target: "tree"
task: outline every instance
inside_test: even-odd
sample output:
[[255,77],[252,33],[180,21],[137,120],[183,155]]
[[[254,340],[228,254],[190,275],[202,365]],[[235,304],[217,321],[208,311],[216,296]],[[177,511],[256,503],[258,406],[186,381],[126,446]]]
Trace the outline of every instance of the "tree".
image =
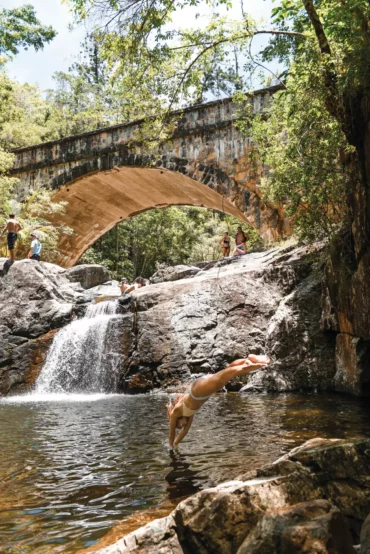
[[301,41],[287,37],[276,37],[265,55],[267,60],[277,55],[286,60],[293,58],[295,63],[302,64],[309,55],[315,62],[310,68],[310,77],[320,84],[323,105],[326,110],[339,125],[347,141],[354,149],[353,155],[345,157],[345,163],[352,171],[352,183],[347,189],[347,203],[349,210],[349,227],[352,237],[356,261],[357,265],[368,251],[370,246],[370,152],[368,146],[370,138],[370,63],[370,32],[369,28],[370,6],[367,0],[351,0],[338,3],[334,0],[326,0],[315,3],[311,0],[283,0],[280,6],[274,10],[275,25],[282,30],[293,28],[304,32],[305,40]]
[[[190,207],[170,207],[165,209],[153,209],[138,215],[118,225],[101,238],[84,254],[79,263],[102,263],[108,267],[113,277],[119,279],[124,275],[130,279],[140,276],[150,277],[160,265],[173,265],[191,263],[220,258],[221,250],[218,241],[226,230],[233,236],[240,221],[228,215],[202,208]],[[260,238],[257,232],[251,228],[247,230],[250,237],[249,247],[261,247]]]
[[[4,59],[0,59],[0,222],[0,226],[3,226],[10,212],[15,212],[23,228],[19,235],[17,255],[25,255],[29,248],[30,232],[37,230],[43,242],[45,259],[52,261],[58,255],[56,250],[60,233],[70,233],[68,228],[52,226],[45,218],[49,215],[64,212],[65,203],[52,203],[50,191],[42,190],[33,191],[21,204],[14,200],[14,190],[18,180],[7,176],[14,163],[14,155],[7,151],[11,148],[22,146],[42,140],[48,136],[47,123],[47,105],[36,86],[22,85],[8,78],[4,69]],[[28,5],[21,8],[9,10],[4,9],[0,10],[0,54],[17,54],[19,46],[27,49],[31,45],[37,50],[43,47],[44,43],[53,39],[56,33],[52,28],[42,26],[37,19],[32,6]],[[0,254],[5,256],[7,251],[5,240],[0,246]]]
[[44,44],[50,42],[56,35],[55,30],[50,26],[43,26],[37,18],[33,5],[28,4],[19,8],[9,9],[2,8],[0,11],[0,54],[15,55],[19,52],[19,48],[27,49],[32,46],[36,51],[43,48]]

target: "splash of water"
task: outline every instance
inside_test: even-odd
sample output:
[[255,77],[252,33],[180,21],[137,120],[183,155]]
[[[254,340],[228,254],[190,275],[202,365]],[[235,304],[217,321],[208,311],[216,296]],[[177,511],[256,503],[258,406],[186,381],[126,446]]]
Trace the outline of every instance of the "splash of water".
[[119,377],[119,367],[116,356],[110,351],[108,337],[110,324],[115,316],[117,306],[116,302],[107,301],[89,306],[83,319],[74,321],[59,331],[55,336],[44,367],[41,372],[36,383],[35,394],[66,393],[99,393],[116,391]]

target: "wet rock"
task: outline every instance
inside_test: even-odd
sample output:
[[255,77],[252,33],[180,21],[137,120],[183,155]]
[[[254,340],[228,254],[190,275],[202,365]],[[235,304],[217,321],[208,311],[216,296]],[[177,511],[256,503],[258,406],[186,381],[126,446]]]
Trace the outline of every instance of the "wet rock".
[[260,520],[252,532],[238,549],[237,554],[351,554],[355,552],[346,520],[338,509],[326,500],[313,500],[315,501],[304,502],[284,508],[266,513]]
[[333,356],[335,345],[335,338],[333,334],[322,332],[320,327],[321,313],[321,281],[309,276],[296,286],[292,292],[282,299],[275,313],[271,319],[266,334],[266,350],[276,361],[269,370],[262,370],[252,374],[244,390],[290,390],[305,389],[314,387],[318,389],[328,389],[332,387],[335,373],[335,360]]
[[[368,361],[364,362],[368,356],[370,340],[370,282],[369,278],[370,266],[370,252],[367,246],[361,250],[361,254],[358,259],[353,247],[353,239],[346,235],[339,235],[332,246],[326,268],[326,286],[330,304],[330,310],[333,314],[332,328],[341,333],[337,342],[337,364],[336,389],[359,395],[369,396],[369,386],[364,363],[368,365]],[[354,236],[358,233],[360,228],[353,225]]]
[[353,552],[352,544],[358,541],[358,527],[370,511],[370,490],[367,485],[370,477],[370,439],[354,441],[314,439],[295,449],[274,463],[213,488],[201,491],[180,503],[168,518],[152,522],[122,538],[115,545],[95,551],[101,554],[117,554],[121,553],[152,554],[172,552],[188,554],[272,554],[313,553],[348,554]]
[[361,530],[360,539],[360,554],[370,554],[370,515],[368,515],[364,522],[364,523]]
[[[276,390],[319,389],[333,388],[335,343],[332,332],[327,332],[320,327],[321,309],[321,286],[319,273],[311,271],[312,255],[310,247],[289,250],[275,249],[269,251],[249,254],[243,257],[218,261],[209,270],[203,269],[191,278],[159,283],[133,291],[125,305],[120,305],[120,313],[131,313],[130,324],[119,330],[119,342],[117,354],[120,358],[120,388],[128,392],[142,392],[161,387],[177,387],[193,379],[195,375],[218,371],[231,361],[255,353],[268,352],[274,361],[270,369],[239,378],[229,385],[230,390],[237,390],[246,385],[250,389]],[[93,298],[119,296],[121,290],[114,284],[104,284],[84,290],[78,282],[71,282],[66,276],[67,271],[54,265],[27,260],[15,263],[4,278],[0,279],[0,305],[4,329],[0,341],[0,366],[3,372],[19,363],[24,376],[24,360],[29,360],[29,347],[27,343],[69,322],[72,309],[81,317],[87,303]],[[12,387],[13,380],[7,379],[1,391],[6,392]],[[79,265],[75,277],[81,270]]]
[[335,387],[337,391],[347,392],[358,395],[370,395],[370,341],[366,341],[358,337],[343,333],[337,335],[336,340],[336,371],[334,379]]
[[158,519],[123,538],[113,545],[95,552],[101,554],[168,554],[185,554],[179,543],[175,528],[175,523],[172,517],[170,516],[162,519]]
[[95,264],[81,264],[83,265],[78,265],[69,269],[65,270],[64,274],[67,279],[72,282],[79,282],[83,289],[90,289],[97,286],[102,284],[109,280],[109,273],[107,268],[101,265]]
[[63,274],[65,270],[58,266],[44,262],[38,262],[31,260],[23,260],[13,263],[5,277],[0,279],[0,304],[1,322],[0,345],[0,393],[5,394],[10,391],[23,390],[28,390],[32,380],[31,376],[36,374],[34,356],[39,347],[46,353],[49,342],[45,340],[45,346],[41,348],[40,344],[51,330],[58,329],[70,321],[70,315],[72,310],[78,311],[89,300],[75,284],[68,281]]
[[131,309],[135,314],[135,333],[128,376],[144,372],[146,381],[151,378],[154,386],[172,386],[191,379],[194,374],[219,371],[231,360],[244,357],[251,353],[269,352],[274,362],[269,370],[257,372],[249,377],[243,377],[229,385],[229,390],[239,390],[244,384],[253,389],[272,390],[325,389],[332,388],[335,371],[335,337],[320,327],[321,315],[321,288],[320,275],[312,272],[311,250],[306,247],[287,251],[275,249],[228,260],[221,260],[208,270],[203,270],[190,279],[156,284],[133,292]]
[[163,282],[172,281],[176,281],[185,278],[191,277],[200,272],[200,268],[195,266],[181,265],[160,268],[157,272],[153,274],[149,281],[153,284]]

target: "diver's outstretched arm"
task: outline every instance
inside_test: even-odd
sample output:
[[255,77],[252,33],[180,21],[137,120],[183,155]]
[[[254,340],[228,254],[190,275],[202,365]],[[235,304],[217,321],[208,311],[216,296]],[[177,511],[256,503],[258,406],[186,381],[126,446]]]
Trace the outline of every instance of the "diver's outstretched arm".
[[195,416],[190,416],[189,418],[188,416],[188,421],[186,425],[180,432],[177,436],[173,443],[173,446],[176,446],[184,439],[188,432],[192,424],[194,417]]

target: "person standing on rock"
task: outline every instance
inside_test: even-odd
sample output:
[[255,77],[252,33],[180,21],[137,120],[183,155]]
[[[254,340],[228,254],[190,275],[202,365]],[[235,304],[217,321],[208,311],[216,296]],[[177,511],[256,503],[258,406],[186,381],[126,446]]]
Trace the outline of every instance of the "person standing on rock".
[[225,232],[223,237],[220,239],[219,244],[221,244],[222,250],[222,256],[225,257],[229,256],[230,254],[230,238],[228,234],[228,232]]
[[233,253],[233,256],[239,256],[243,255],[247,253],[246,241],[248,240],[248,237],[244,232],[240,226],[237,228],[237,232],[235,237],[235,241],[236,247]]
[[[250,354],[247,359],[240,359],[233,362],[223,370],[217,373],[204,376],[197,379],[191,384],[189,391],[176,397],[174,405],[170,402],[166,407],[167,411],[167,416],[170,422],[169,443],[171,448],[178,445],[184,438],[187,434],[193,421],[194,416],[208,399],[219,390],[223,388],[227,383],[239,375],[247,374],[254,370],[264,367],[270,363],[270,359],[263,355],[259,356]],[[176,437],[176,429],[181,430]]]
[[38,237],[37,233],[32,233],[31,236],[32,240],[31,245],[31,247],[27,256],[28,259],[37,260],[35,261],[40,261],[40,257],[42,246],[38,239]]
[[22,228],[18,221],[15,218],[15,214],[10,214],[8,219],[2,232],[0,238],[7,232],[7,242],[9,253],[9,258],[13,263],[15,259],[14,253],[15,244],[18,237],[18,233]]

